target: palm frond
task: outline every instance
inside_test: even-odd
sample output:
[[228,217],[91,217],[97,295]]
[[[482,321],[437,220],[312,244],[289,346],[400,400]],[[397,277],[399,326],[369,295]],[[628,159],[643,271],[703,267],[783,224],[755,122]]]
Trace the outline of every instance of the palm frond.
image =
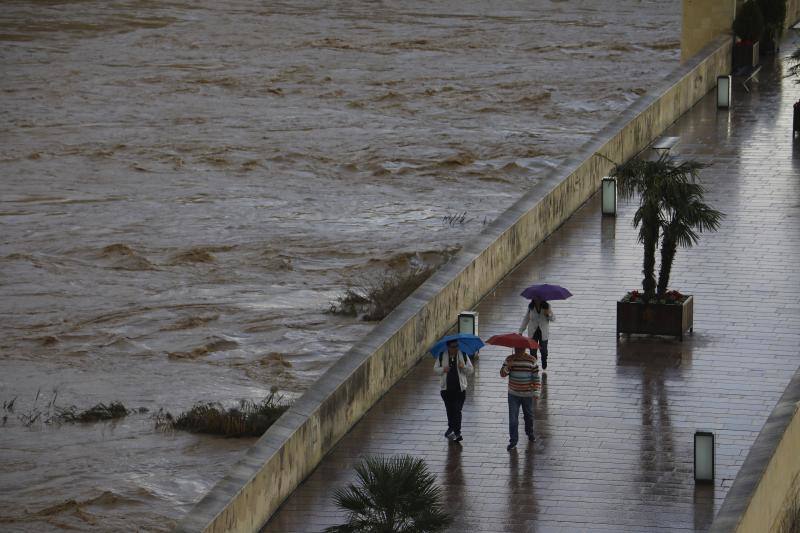
[[441,503],[441,490],[436,483],[436,477],[429,472],[423,460],[405,455],[391,458],[377,457],[367,457],[355,466],[356,482],[334,492],[334,500],[339,507],[347,511],[347,522],[342,525],[328,528],[325,533],[347,533],[354,531],[376,533],[420,533],[440,531],[448,526],[452,519],[443,509]]
[[614,168],[611,175],[616,177],[619,197],[625,199],[639,196],[639,205],[633,216],[633,226],[639,229],[637,239],[644,247],[643,276],[642,284],[646,300],[654,295],[655,250],[660,240],[662,264],[657,288],[662,293],[667,282],[677,247],[690,247],[699,241],[699,233],[718,229],[723,214],[702,202],[706,190],[699,184],[699,173],[708,164],[692,160],[679,162],[664,153],[655,161],[633,159]]
[[797,78],[794,82],[800,84],[800,47],[798,47],[787,60],[789,62],[790,66],[787,71],[787,77],[793,77]]

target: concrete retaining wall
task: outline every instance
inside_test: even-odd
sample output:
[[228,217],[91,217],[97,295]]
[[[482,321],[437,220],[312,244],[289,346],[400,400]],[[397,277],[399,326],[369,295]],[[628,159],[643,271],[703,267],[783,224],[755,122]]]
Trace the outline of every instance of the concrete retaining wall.
[[634,156],[716,85],[716,75],[730,73],[731,37],[723,37],[710,44],[696,57],[685,63],[624,113],[531,190],[475,238],[392,313],[327,371],[262,437],[222,481],[190,511],[177,527],[177,531],[258,531],[280,504],[378,399],[419,360],[426,349],[454,323],[458,311],[471,308],[595,192],[612,165],[597,152],[619,163]]
[[800,475],[800,371],[798,371],[759,434],[727,495],[710,531],[714,533],[760,533],[775,531],[782,517],[782,512],[791,497],[795,497],[797,486],[796,481]]

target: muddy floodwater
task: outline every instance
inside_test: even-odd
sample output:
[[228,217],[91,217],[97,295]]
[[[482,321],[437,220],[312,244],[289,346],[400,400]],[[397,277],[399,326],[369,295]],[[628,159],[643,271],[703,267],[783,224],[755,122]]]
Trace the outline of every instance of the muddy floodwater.
[[[176,414],[199,401],[259,400],[275,387],[289,399],[301,393],[372,326],[360,320],[327,314],[328,306],[345,288],[388,270],[438,264],[679,63],[680,0],[380,1],[37,1],[4,1],[0,13],[0,415],[0,529],[5,531],[90,530],[169,530],[253,442],[155,430],[153,413],[162,408]],[[85,408],[114,401],[142,410],[118,421],[87,424],[46,423],[57,408]]]

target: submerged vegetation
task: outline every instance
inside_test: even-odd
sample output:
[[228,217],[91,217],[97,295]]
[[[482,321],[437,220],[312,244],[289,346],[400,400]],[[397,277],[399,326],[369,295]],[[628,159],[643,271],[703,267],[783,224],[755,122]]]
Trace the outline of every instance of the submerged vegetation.
[[147,412],[147,408],[128,409],[120,401],[113,401],[107,404],[99,403],[94,406],[84,410],[80,410],[74,405],[66,408],[57,406],[58,391],[54,389],[52,398],[44,403],[40,404],[41,390],[39,390],[31,406],[24,411],[20,412],[15,411],[17,396],[8,401],[4,401],[2,405],[3,415],[0,421],[0,425],[6,426],[10,414],[26,427],[30,427],[37,423],[48,424],[77,423],[90,423],[121,418],[136,412],[141,413]]
[[334,314],[354,317],[360,315],[364,321],[380,321],[385,317],[425,281],[432,275],[435,269],[427,266],[409,270],[404,272],[387,272],[377,279],[369,281],[362,285],[348,288],[343,295],[330,305],[330,312]]
[[[64,409],[58,409],[55,420],[60,422],[69,423],[74,423],[78,422],[85,423],[122,418],[135,411],[126,408],[121,402],[116,401],[108,404],[100,403],[86,410],[80,411],[74,406]],[[139,408],[138,412],[145,412],[147,411]]]
[[263,401],[257,402],[246,400],[240,400],[237,406],[227,409],[218,402],[201,402],[176,417],[170,413],[162,410],[155,415],[157,428],[164,430],[180,430],[217,435],[228,437],[260,437],[290,406],[273,390]]
[[[217,402],[201,402],[177,416],[161,409],[153,415],[156,422],[156,428],[162,430],[180,430],[233,437],[256,437],[261,435],[288,409],[289,405],[274,388],[262,402],[242,400],[234,407],[227,409]],[[0,418],[0,427],[7,425],[10,419],[19,421],[24,427],[31,427],[35,424],[53,424],[90,423],[115,420],[134,414],[142,414],[150,412],[147,408],[129,408],[119,401],[97,404],[87,409],[82,410],[75,406],[59,407],[56,403],[58,391],[54,389],[52,398],[45,402],[40,402],[41,391],[38,391],[32,404],[24,409],[19,408],[17,397],[2,402],[2,412]]]

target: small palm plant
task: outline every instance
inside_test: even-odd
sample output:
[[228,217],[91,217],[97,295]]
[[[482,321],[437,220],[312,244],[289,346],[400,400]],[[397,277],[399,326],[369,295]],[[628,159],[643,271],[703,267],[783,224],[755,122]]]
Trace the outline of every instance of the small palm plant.
[[790,66],[787,73],[787,77],[795,77],[795,83],[800,84],[800,47],[798,47],[792,54],[788,59]]
[[738,8],[732,27],[734,34],[743,41],[754,42],[760,39],[764,31],[765,23],[763,14],[759,5],[755,0],[748,0]]
[[451,523],[452,519],[441,507],[441,490],[436,484],[435,476],[429,472],[423,460],[405,455],[390,458],[368,457],[355,467],[358,483],[336,491],[333,496],[338,506],[347,511],[347,523],[327,528],[324,533],[431,533],[441,531]]
[[[638,240],[643,244],[644,251],[642,288],[644,301],[663,297],[667,290],[672,267],[678,246],[689,247],[698,242],[700,232],[716,230],[724,214],[710,207],[702,201],[705,190],[697,181],[699,171],[707,165],[696,161],[676,162],[665,153],[657,161],[634,159],[616,167],[612,174],[617,178],[620,198],[629,198],[639,194],[640,203],[633,220],[634,226],[639,228]],[[661,245],[661,265],[658,282],[655,276],[656,252],[660,239]]]
[[763,16],[764,24],[764,39],[768,42],[770,46],[775,46],[777,40],[779,41],[783,33],[787,11],[786,0],[757,0],[758,5]]

